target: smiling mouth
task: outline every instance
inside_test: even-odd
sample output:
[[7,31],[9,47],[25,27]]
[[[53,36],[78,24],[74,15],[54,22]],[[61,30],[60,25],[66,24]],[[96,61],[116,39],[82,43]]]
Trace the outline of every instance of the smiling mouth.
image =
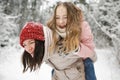
[[59,28],[63,28],[62,29],[66,27],[64,26],[59,26]]

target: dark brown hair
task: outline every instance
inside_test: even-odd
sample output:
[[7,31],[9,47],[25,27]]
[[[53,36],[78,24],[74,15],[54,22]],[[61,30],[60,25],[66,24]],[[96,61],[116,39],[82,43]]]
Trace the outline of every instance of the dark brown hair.
[[25,50],[22,57],[22,61],[23,67],[24,67],[23,72],[25,72],[29,69],[27,68],[30,68],[30,71],[34,71],[41,66],[42,61],[44,56],[45,46],[44,45],[44,41],[36,40],[35,40],[35,44],[34,57],[33,57],[26,51]]

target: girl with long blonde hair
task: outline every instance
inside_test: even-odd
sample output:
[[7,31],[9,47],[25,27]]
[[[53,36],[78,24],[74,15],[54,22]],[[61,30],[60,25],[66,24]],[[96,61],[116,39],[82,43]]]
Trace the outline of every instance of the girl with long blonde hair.
[[[52,43],[49,49],[49,50],[51,53],[51,55],[57,54],[59,56],[55,56],[51,58],[53,59],[49,61],[50,63],[54,65],[54,67],[56,67],[60,68],[59,67],[57,64],[61,65],[65,64],[68,66],[64,66],[67,67],[62,69],[64,69],[68,68],[74,65],[74,68],[80,68],[82,69],[77,69],[76,73],[75,71],[69,69],[69,72],[73,75],[73,73],[79,74],[79,76],[75,76],[71,78],[70,77],[69,73],[68,74],[66,70],[65,69],[62,76],[66,76],[67,77],[62,79],[58,77],[60,76],[60,75],[55,68],[54,69],[53,74],[53,78],[54,76],[55,80],[84,80],[96,80],[95,72],[94,71],[94,67],[92,62],[95,62],[96,60],[96,54],[94,50],[95,46],[94,45],[93,39],[93,35],[92,33],[89,25],[88,22],[85,21],[83,17],[83,14],[80,8],[76,7],[75,5],[70,2],[58,2],[57,6],[55,8],[53,17],[48,21],[47,26],[51,29],[53,34],[53,38]],[[79,60],[79,62],[74,62],[74,60]],[[80,75],[84,78],[83,79],[79,77]],[[76,65],[80,63],[82,65]],[[89,65],[90,62],[92,67],[90,67],[91,66]],[[58,58],[60,57],[65,57],[63,58]],[[68,60],[68,56],[70,56],[69,58]],[[85,67],[85,71],[84,69],[83,67]],[[79,73],[77,73],[78,70]],[[57,60],[60,59],[62,60]],[[71,63],[70,61],[71,58]],[[93,71],[88,71],[91,70]],[[69,65],[67,65],[68,63]],[[84,74],[85,72],[85,76]],[[82,72],[79,72],[80,71]],[[77,77],[79,78],[76,78]]]

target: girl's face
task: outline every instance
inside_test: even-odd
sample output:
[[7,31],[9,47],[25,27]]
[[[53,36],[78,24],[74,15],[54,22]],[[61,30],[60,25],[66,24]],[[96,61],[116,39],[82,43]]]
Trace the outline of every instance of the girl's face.
[[28,39],[24,41],[23,44],[25,50],[33,57],[34,56],[35,44],[35,40],[33,39]]
[[57,27],[62,28],[62,29],[66,27],[67,21],[67,9],[62,5],[58,6],[58,8],[56,10],[56,23]]

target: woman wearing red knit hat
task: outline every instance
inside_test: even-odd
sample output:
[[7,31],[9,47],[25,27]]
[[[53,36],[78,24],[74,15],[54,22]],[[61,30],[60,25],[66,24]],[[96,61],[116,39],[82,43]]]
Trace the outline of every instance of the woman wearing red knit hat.
[[50,43],[51,39],[52,36],[50,35],[52,34],[50,29],[49,28],[44,26],[43,28],[43,25],[41,23],[29,22],[27,22],[23,28],[20,33],[20,45],[25,49],[23,53],[22,59],[23,67],[24,67],[23,72],[27,71],[27,70],[29,67],[31,71],[37,70],[36,69],[41,65],[42,61],[44,61],[47,55],[44,53],[46,53],[51,42]]

